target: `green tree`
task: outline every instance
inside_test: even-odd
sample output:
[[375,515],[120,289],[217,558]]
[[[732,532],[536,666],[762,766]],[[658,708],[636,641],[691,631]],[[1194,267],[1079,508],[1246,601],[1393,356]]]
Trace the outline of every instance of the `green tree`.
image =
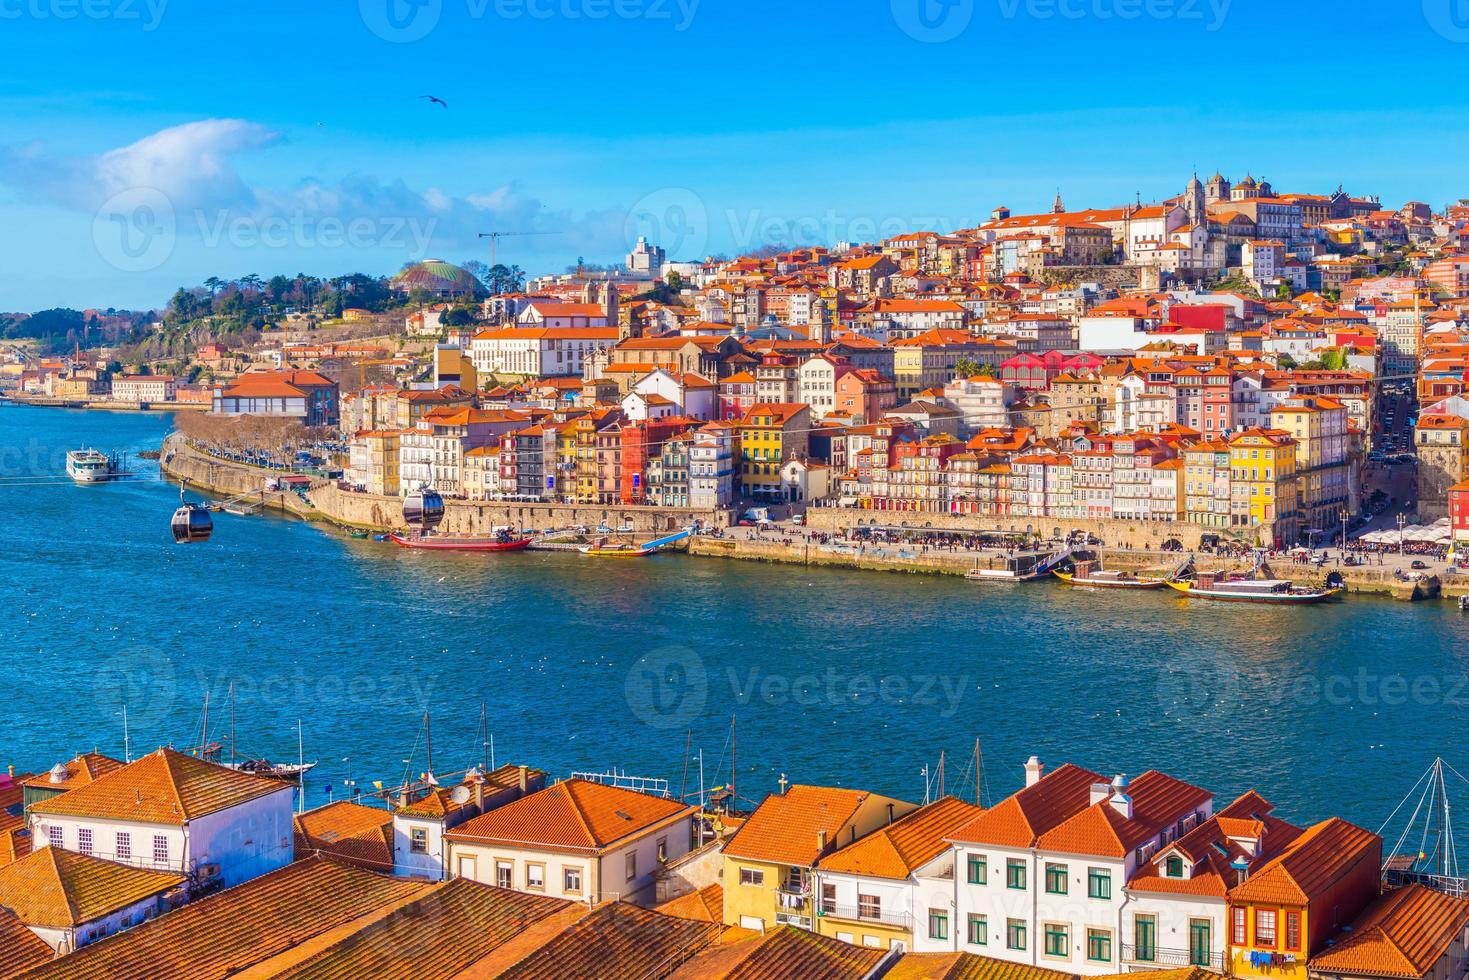
[[1346,368],[1346,353],[1338,349],[1325,351],[1321,359],[1324,370],[1338,371]]
[[968,378],[979,374],[981,365],[975,360],[966,356],[957,360],[954,366],[955,376],[959,378]]
[[668,287],[675,292],[680,291],[683,287],[683,279],[680,273],[676,271],[670,271],[665,277],[665,281]]

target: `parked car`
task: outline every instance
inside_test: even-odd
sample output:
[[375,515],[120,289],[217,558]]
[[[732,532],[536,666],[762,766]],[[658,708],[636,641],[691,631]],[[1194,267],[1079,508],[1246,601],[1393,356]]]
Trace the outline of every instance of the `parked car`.
[[1428,564],[1421,560],[1414,560],[1410,567],[1414,570],[1425,570],[1429,568]]

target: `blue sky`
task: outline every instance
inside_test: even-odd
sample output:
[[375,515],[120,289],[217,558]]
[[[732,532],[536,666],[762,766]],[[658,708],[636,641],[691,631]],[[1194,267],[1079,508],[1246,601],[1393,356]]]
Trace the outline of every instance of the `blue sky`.
[[[1176,194],[1193,169],[1268,177],[1279,190],[1379,193],[1389,205],[1416,198],[1438,205],[1469,192],[1462,179],[1469,117],[1453,83],[1469,63],[1469,0],[1401,0],[1392,4],[1309,0],[814,0],[339,0],[335,3],[217,0],[0,0],[0,309],[160,305],[177,285],[255,273],[388,273],[418,257],[489,258],[476,233],[496,229],[553,233],[502,240],[499,257],[533,272],[561,269],[577,259],[616,261],[639,232],[652,232],[680,259],[780,242],[804,244],[973,225],[999,203],[1018,211],[1047,208],[1058,187],[1073,209]],[[442,96],[447,110],[418,98]]]

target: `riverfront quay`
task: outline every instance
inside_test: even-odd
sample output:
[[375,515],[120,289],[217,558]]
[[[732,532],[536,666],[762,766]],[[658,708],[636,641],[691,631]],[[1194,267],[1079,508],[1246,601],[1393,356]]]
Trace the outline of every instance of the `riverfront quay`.
[[[1469,621],[1447,603],[1400,604],[1362,596],[1320,610],[1245,607],[1045,586],[983,586],[953,577],[893,575],[670,555],[633,562],[598,562],[557,552],[482,557],[411,552],[280,517],[217,515],[215,535],[206,545],[175,547],[166,528],[178,491],[150,468],[137,480],[99,487],[21,481],[82,442],[132,453],[160,445],[168,419],[12,407],[0,412],[6,501],[21,520],[0,560],[0,597],[9,615],[1,658],[15,683],[6,755],[35,767],[94,748],[122,756],[122,705],[128,705],[133,755],[164,744],[193,745],[206,689],[219,710],[233,681],[241,748],[290,762],[302,720],[306,758],[320,761],[306,785],[311,805],[346,779],[398,781],[425,709],[433,711],[435,757],[458,768],[480,759],[479,703],[486,700],[500,760],[530,760],[553,774],[616,765],[638,774],[681,779],[687,731],[712,781],[729,767],[728,720],[737,713],[740,795],[757,799],[778,789],[779,775],[913,797],[942,749],[960,759],[982,738],[988,790],[996,799],[1017,787],[1020,762],[1032,753],[1135,773],[1152,766],[1214,785],[1222,796],[1262,785],[1285,815],[1333,812],[1375,828],[1453,733],[1469,722]],[[685,680],[655,698],[643,681],[678,666]]]
[[[874,571],[961,576],[981,563],[1002,558],[1002,553],[818,539],[816,533],[844,534],[859,525],[879,521],[897,526],[921,518],[923,530],[1012,530],[1010,523],[929,514],[887,513],[841,508],[819,508],[807,511],[808,527],[762,533],[734,527],[734,511],[690,511],[669,508],[448,501],[444,530],[451,534],[483,535],[499,525],[543,529],[576,525],[631,525],[641,539],[649,539],[697,520],[708,528],[727,528],[725,537],[692,539],[688,552],[706,557]],[[261,489],[275,472],[202,453],[175,435],[165,440],[162,467],[167,476],[229,499],[246,493],[250,502],[304,519],[324,521],[340,526],[386,531],[401,527],[401,499],[343,491],[323,480],[306,495]],[[1273,573],[1302,585],[1319,586],[1328,574],[1338,573],[1347,593],[1388,596],[1400,600],[1453,599],[1469,593],[1469,578],[1414,573],[1408,580],[1396,572],[1407,571],[1407,560],[1384,566],[1299,566],[1282,557],[1271,564]],[[1101,551],[1109,567],[1162,572],[1178,563],[1181,554],[1141,548],[1105,548]],[[1145,544],[1158,542],[1170,531],[1123,522],[1108,522],[1109,527]],[[1250,562],[1201,554],[1195,559],[1201,570],[1248,570]],[[1197,541],[1199,528],[1185,528],[1192,536]]]

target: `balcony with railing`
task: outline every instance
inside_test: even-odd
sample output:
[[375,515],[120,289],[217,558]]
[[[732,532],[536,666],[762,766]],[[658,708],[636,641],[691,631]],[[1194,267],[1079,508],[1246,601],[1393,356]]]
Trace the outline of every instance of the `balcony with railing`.
[[859,922],[887,925],[910,930],[913,924],[913,917],[910,912],[886,910],[869,906],[858,906],[844,905],[831,902],[821,902],[818,908],[818,915],[823,918],[831,918]]
[[1219,972],[1223,972],[1224,958],[1223,953],[1159,947],[1140,947],[1124,943],[1121,948],[1121,962],[1137,966],[1164,968],[1174,968],[1194,966],[1201,966]]

